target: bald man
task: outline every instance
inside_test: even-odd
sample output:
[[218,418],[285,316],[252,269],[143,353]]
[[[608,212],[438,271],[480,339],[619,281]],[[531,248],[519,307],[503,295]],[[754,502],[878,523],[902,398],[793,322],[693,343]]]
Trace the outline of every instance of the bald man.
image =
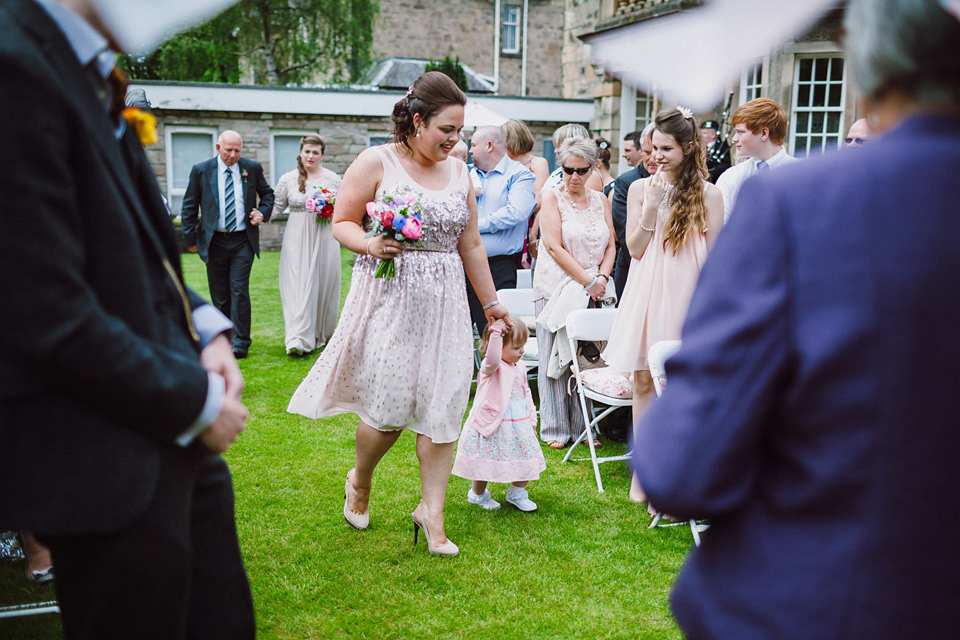
[[854,148],[863,145],[871,136],[871,130],[868,122],[864,117],[854,122],[851,126],[845,139],[843,148]]
[[236,131],[226,130],[220,134],[216,147],[217,157],[195,165],[191,171],[181,210],[182,227],[185,246],[191,251],[198,252],[205,264],[212,303],[234,323],[233,351],[236,358],[246,358],[251,343],[251,305],[249,291],[249,277],[255,255],[259,257],[259,225],[269,220],[274,200],[273,190],[265,180],[262,167],[259,163],[242,157],[242,138]]

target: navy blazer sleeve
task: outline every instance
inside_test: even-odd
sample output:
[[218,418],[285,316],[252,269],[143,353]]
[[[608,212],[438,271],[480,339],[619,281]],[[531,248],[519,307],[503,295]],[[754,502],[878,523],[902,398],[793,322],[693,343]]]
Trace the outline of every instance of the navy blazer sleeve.
[[655,508],[679,517],[709,517],[737,508],[746,500],[758,475],[764,426],[779,408],[773,404],[789,375],[791,358],[789,254],[786,227],[771,196],[757,189],[752,180],[741,191],[737,214],[724,230],[703,269],[682,334],[682,349],[667,362],[667,383],[663,397],[655,400],[637,428],[634,462],[641,483]]
[[265,179],[264,172],[261,164],[256,162],[250,162],[254,169],[252,176],[254,180],[254,184],[259,202],[257,208],[263,214],[264,222],[269,221],[272,213],[275,198],[273,190]]

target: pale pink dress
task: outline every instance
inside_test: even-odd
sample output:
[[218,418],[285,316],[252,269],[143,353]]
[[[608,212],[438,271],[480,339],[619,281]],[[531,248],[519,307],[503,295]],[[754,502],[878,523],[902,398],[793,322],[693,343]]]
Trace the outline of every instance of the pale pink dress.
[[444,161],[450,172],[450,182],[441,190],[426,189],[409,177],[389,147],[379,147],[384,176],[375,196],[378,201],[398,185],[407,185],[423,194],[423,235],[416,248],[407,248],[396,260],[396,276],[390,280],[373,276],[381,260],[368,255],[356,255],[350,287],[337,328],[324,351],[294,394],[287,411],[313,418],[348,412],[356,413],[365,423],[383,432],[406,428],[429,437],[436,443],[454,442],[458,438],[473,375],[473,348],[467,304],[464,267],[457,249],[459,238],[471,218],[466,202],[469,180],[465,164],[455,159]]
[[628,275],[607,346],[602,355],[609,366],[625,371],[648,370],[647,353],[650,346],[658,341],[679,339],[689,304],[707,254],[706,237],[701,233],[693,233],[675,255],[671,249],[664,250],[663,242],[665,227],[669,217],[671,185],[667,185],[668,190],[660,204],[654,234],[640,260],[631,260]]

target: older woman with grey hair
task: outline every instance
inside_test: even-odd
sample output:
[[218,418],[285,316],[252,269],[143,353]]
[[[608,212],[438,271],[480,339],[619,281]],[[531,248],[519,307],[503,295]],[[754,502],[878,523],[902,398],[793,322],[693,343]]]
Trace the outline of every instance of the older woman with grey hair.
[[[540,216],[542,234],[540,252],[534,274],[534,297],[537,315],[541,314],[551,297],[566,286],[582,287],[594,302],[604,296],[614,263],[616,248],[609,202],[602,193],[585,187],[587,180],[598,160],[596,144],[588,138],[574,137],[565,141],[558,149],[557,156],[563,175],[562,184],[543,192]],[[555,378],[548,375],[549,361],[556,335],[538,323],[537,336],[539,360],[538,385],[540,400],[540,437],[553,448],[561,449],[577,438],[585,427],[578,403],[565,391],[570,374],[568,369]]]
[[[667,365],[667,388],[637,424],[633,466],[654,507],[683,519],[712,517],[711,528],[678,576],[671,599],[674,616],[687,637],[701,639],[776,640],[907,638],[957,638],[960,627],[960,557],[951,533],[960,529],[956,487],[960,484],[960,394],[960,335],[956,330],[960,296],[960,232],[955,191],[960,151],[960,8],[957,0],[850,0],[846,7],[846,60],[863,97],[861,106],[877,136],[856,153],[825,154],[748,180],[703,270],[683,328],[683,344]],[[890,162],[908,150],[909,162]]]

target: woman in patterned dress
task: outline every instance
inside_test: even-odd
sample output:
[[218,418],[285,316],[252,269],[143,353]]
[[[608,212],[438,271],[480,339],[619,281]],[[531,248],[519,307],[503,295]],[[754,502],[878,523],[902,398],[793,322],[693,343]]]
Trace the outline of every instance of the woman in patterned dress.
[[[465,164],[447,156],[460,138],[466,97],[447,76],[436,71],[421,75],[393,109],[394,143],[363,151],[346,172],[337,197],[334,218],[334,235],[342,245],[357,253],[352,280],[339,325],[327,347],[293,397],[287,410],[314,418],[346,412],[356,412],[360,419],[356,436],[355,467],[346,475],[344,517],[351,526],[363,530],[369,523],[368,505],[374,468],[406,428],[417,433],[416,451],[420,465],[422,500],[412,515],[416,532],[423,528],[431,554],[455,555],[459,548],[445,536],[443,510],[454,449],[467,402],[473,369],[472,342],[464,276],[465,272],[485,306],[486,319],[508,318],[507,310],[498,302],[478,229],[475,199]],[[416,191],[423,200],[423,237],[413,247],[379,235],[368,236],[369,220],[364,218],[366,203],[382,199],[399,188]],[[397,276],[390,279],[374,277],[380,261],[394,259]]]

